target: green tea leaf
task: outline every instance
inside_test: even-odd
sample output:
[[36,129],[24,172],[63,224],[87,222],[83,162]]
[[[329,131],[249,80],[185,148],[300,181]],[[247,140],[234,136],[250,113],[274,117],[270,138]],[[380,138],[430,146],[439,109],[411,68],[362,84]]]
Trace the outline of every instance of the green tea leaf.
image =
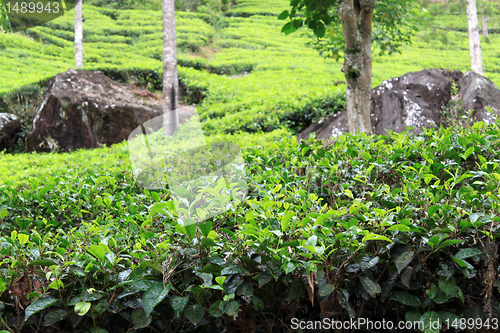
[[60,280],[55,280],[51,282],[48,287],[49,288],[57,290],[64,289],[64,285],[62,281]]
[[44,316],[44,326],[47,326],[52,325],[61,320],[68,315],[68,312],[64,310],[60,309],[52,311],[51,311]]
[[102,244],[97,244],[99,245],[91,245],[87,250],[88,252],[101,261],[104,261],[106,252],[109,251],[109,250],[106,245]]
[[18,239],[21,245],[22,245],[26,244],[29,240],[29,235],[27,235],[23,233],[19,233],[18,235]]
[[429,207],[428,212],[428,216],[431,217],[432,217],[439,211],[440,207],[439,205],[433,205]]
[[459,243],[463,243],[463,240],[447,240],[443,242],[436,248],[436,251],[440,249],[448,246],[451,245]]
[[362,285],[366,291],[370,294],[370,296],[374,297],[381,292],[381,288],[379,284],[375,281],[368,277],[363,275],[359,277]]
[[413,311],[407,311],[405,314],[405,318],[407,322],[411,322],[412,324],[416,322],[420,321],[421,315],[420,313]]
[[401,273],[408,265],[412,260],[414,256],[414,251],[410,248],[409,248],[398,256],[395,260],[395,264],[399,274],[400,273]]
[[[166,208],[168,207],[168,204],[165,202],[161,202],[153,205],[150,209],[150,216],[153,216],[158,213],[164,213]],[[152,194],[156,194],[158,193],[152,192],[150,193]],[[158,198],[159,200],[159,197]]]
[[28,266],[32,266],[36,265],[43,266],[49,266],[58,265],[55,262],[47,259],[42,259],[40,260],[36,260],[29,263]]
[[316,246],[317,242],[317,236],[313,235],[309,237],[307,241],[306,241],[304,246]]
[[406,225],[401,224],[397,224],[388,228],[387,230],[395,230],[403,232],[407,232],[410,231],[410,227]]
[[26,320],[34,314],[51,306],[57,301],[55,298],[51,297],[47,297],[47,298],[37,300],[30,304],[25,310],[25,320]]
[[185,297],[181,297],[177,296],[171,298],[171,305],[176,315],[179,316],[185,308],[188,303],[189,299],[189,296]]
[[82,302],[84,301],[77,303],[74,308],[75,313],[80,316],[82,316],[86,314],[90,309],[91,307],[91,303],[89,302]]
[[425,312],[420,318],[420,321],[423,322],[424,326],[426,329],[430,328],[434,328],[437,322],[438,324],[438,331],[441,327],[441,323],[442,324],[441,318],[437,312],[431,311],[427,311],[429,312]]
[[143,308],[138,308],[132,311],[132,322],[135,328],[137,329],[146,327],[150,324],[152,320],[152,316],[146,316],[146,314]]
[[435,303],[440,304],[444,303],[448,301],[448,297],[447,296],[444,292],[440,291],[436,296],[434,299],[434,302],[437,302]]
[[246,297],[252,296],[254,292],[254,288],[251,282],[245,281],[237,288],[236,294],[239,295]]
[[209,310],[209,314],[214,317],[219,317],[223,315],[225,313],[222,307],[225,302],[220,300],[215,302],[210,306]]
[[374,240],[389,241],[387,242],[393,243],[393,241],[387,237],[385,236],[371,233],[367,235],[362,239],[362,243],[364,243],[370,240]]
[[439,286],[442,291],[447,295],[449,295],[455,292],[457,286],[455,278],[453,278],[453,277],[447,280],[446,279],[445,277],[440,277],[439,282]]
[[458,329],[460,324],[460,318],[458,315],[445,311],[440,311],[436,312],[438,313],[440,317],[444,324],[448,324],[449,326],[453,328]]
[[200,277],[203,281],[203,283],[202,287],[206,288],[210,287],[213,283],[213,275],[209,273],[200,273],[196,272],[196,275]]
[[289,14],[288,10],[283,11],[279,16],[278,14],[278,19],[280,20],[284,20],[288,18]]
[[281,227],[284,233],[288,228],[288,226],[290,221],[292,217],[296,215],[296,213],[294,212],[288,212],[283,218],[281,222]]
[[262,272],[259,278],[259,282],[258,280],[259,287],[261,287],[270,281],[273,277],[271,273],[267,270],[263,272]]
[[143,305],[146,317],[149,317],[155,307],[166,297],[167,293],[167,289],[163,285],[163,283],[155,283],[144,293],[143,298]]
[[390,300],[394,300],[405,305],[410,306],[419,307],[420,305],[420,301],[418,297],[414,295],[407,292],[401,291],[397,291],[393,293],[393,294],[390,298]]
[[8,286],[7,288],[5,281],[0,277],[0,294],[2,294],[6,289],[7,291]]
[[233,264],[229,264],[228,267],[223,268],[221,272],[222,275],[227,275],[238,274],[245,275],[249,272],[245,268],[239,265]]
[[186,306],[185,311],[185,315],[191,323],[196,324],[201,321],[201,320],[204,316],[205,312],[205,310],[202,305],[198,304],[194,304],[196,305],[190,305]]
[[233,317],[234,320],[237,316],[239,311],[240,304],[237,301],[233,300],[234,301],[227,302],[223,305],[225,313]]
[[320,296],[325,297],[331,294],[334,290],[334,289],[333,285],[329,284],[330,283],[325,283],[319,287],[318,292]]
[[378,256],[373,258],[372,258],[368,256],[363,256],[360,263],[360,266],[363,272],[368,269],[369,269],[373,267],[378,263],[380,259]]
[[465,159],[467,159],[472,153],[473,151],[474,153],[474,147],[471,147],[467,149],[464,154]]
[[204,237],[208,237],[208,235],[212,229],[212,222],[209,221],[204,223],[199,223],[198,225],[200,229],[201,230]]
[[464,248],[466,249],[461,249],[455,256],[455,258],[462,259],[464,259],[472,257],[483,254],[484,253],[480,250],[476,248]]

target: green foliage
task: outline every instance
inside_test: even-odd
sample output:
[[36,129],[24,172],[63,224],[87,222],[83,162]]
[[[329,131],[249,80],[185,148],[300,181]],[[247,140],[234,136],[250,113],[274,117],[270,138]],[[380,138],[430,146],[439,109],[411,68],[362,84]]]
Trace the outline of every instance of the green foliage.
[[[297,36],[292,39],[298,44],[296,48],[289,48],[291,38],[279,35],[280,22],[273,17],[256,16],[247,18],[226,17],[227,26],[219,31],[204,20],[204,14],[179,12],[176,16],[180,66],[179,74],[184,102],[200,104],[199,111],[208,134],[224,133],[274,131],[286,126],[295,130],[302,129],[318,118],[333,114],[344,107],[343,86],[333,86],[342,78],[339,66],[332,61],[320,59],[314,51],[307,47],[307,38]],[[162,91],[161,67],[162,51],[161,12],[148,11],[115,10],[84,5],[85,21],[84,36],[86,69],[103,71],[106,75],[124,82],[133,82],[137,85],[156,91]],[[34,41],[19,35],[10,35],[0,38],[0,55],[5,61],[0,62],[5,78],[0,84],[0,90],[9,91],[15,86],[42,81],[72,66],[73,62],[73,23],[71,17],[64,16],[41,27],[31,29],[26,32]],[[213,55],[207,49],[214,48],[219,51]],[[291,60],[282,62],[283,56]],[[6,68],[19,68],[12,72]]]
[[[342,24],[338,10],[340,5],[336,2],[324,3],[320,1],[295,0],[290,2],[291,9],[284,11],[277,17],[282,20],[290,20],[282,27],[282,32],[288,35],[305,26],[314,32],[315,39],[314,46],[324,54],[338,60],[345,53],[344,36],[342,30]],[[404,44],[409,44],[413,35],[418,31],[418,21],[423,15],[416,1],[392,0],[390,1],[376,2],[373,18],[372,42],[376,43],[380,54],[399,52]]]
[[[88,0],[87,3],[93,6],[124,10],[124,9],[141,10],[155,10],[157,11],[162,9],[162,4],[161,0],[92,0]],[[232,1],[228,0],[217,1],[215,0],[179,0],[175,2],[175,10],[178,11],[201,12],[205,8],[209,8],[214,10],[223,11],[232,6]]]
[[7,11],[5,7],[4,2],[3,0],[0,0],[0,33],[7,33],[11,32],[12,28],[11,30],[10,22],[8,18]]
[[[248,311],[264,315],[272,322],[275,331],[289,331],[291,323],[279,319],[297,315],[298,319],[317,320],[324,314],[336,312],[332,318],[337,320],[358,315],[364,302],[363,317],[373,320],[395,316],[395,306],[406,320],[418,320],[428,325],[439,320],[439,327],[465,325],[490,314],[497,318],[498,281],[495,274],[498,268],[495,258],[500,210],[498,159],[500,125],[500,121],[490,124],[477,123],[472,127],[429,130],[420,135],[390,133],[384,136],[344,135],[327,145],[310,139],[299,144],[293,138],[282,140],[271,139],[266,148],[250,147],[243,150],[250,190],[245,203],[188,230],[178,225],[169,190],[149,191],[135,186],[123,144],[104,149],[63,154],[23,154],[0,157],[0,170],[4,175],[17,169],[15,163],[40,165],[37,176],[20,183],[11,176],[0,189],[0,249],[3,259],[0,275],[0,301],[7,302],[10,286],[28,278],[18,295],[27,319],[21,332],[38,326],[40,332],[49,331],[49,325],[61,330],[65,327],[123,332],[151,325],[176,325],[184,333],[192,323],[204,326],[208,322],[231,331],[251,321],[258,327],[269,325],[261,316],[247,317]],[[13,329],[18,321],[15,307],[1,307],[4,328]],[[69,165],[70,157],[86,163],[69,170],[53,169],[56,165]],[[476,295],[484,292],[486,296],[476,303]],[[277,318],[265,315],[276,311]],[[70,318],[83,318],[71,323]]]
[[[139,188],[133,179],[126,143],[100,149],[59,154],[0,154],[0,255],[0,328],[12,330],[27,316],[20,332],[76,331],[121,332],[179,327],[179,331],[241,331],[254,324],[259,330],[290,331],[290,323],[283,318],[319,320],[327,314],[338,320],[361,315],[372,320],[396,316],[428,325],[440,319],[439,327],[469,325],[471,321],[498,314],[498,262],[493,259],[498,241],[500,173],[498,169],[499,123],[430,130],[418,136],[405,133],[381,136],[347,135],[322,143],[311,140],[298,144],[289,129],[300,130],[312,121],[343,108],[340,66],[332,60],[324,60],[307,46],[308,36],[280,36],[281,22],[276,19],[288,2],[243,0],[226,12],[225,26],[219,29],[211,23],[210,14],[178,13],[180,79],[185,101],[197,104],[209,142],[233,142],[242,145],[250,191],[246,202],[203,223],[186,227],[178,225],[170,190],[150,191]],[[99,69],[114,79],[161,91],[161,15],[157,12],[98,8],[85,5],[87,69]],[[44,80],[72,66],[72,18],[64,16],[24,35],[0,35],[1,92]],[[405,54],[373,58],[385,66],[374,66],[374,85],[388,78],[428,67],[468,68],[468,49],[458,43],[452,54],[428,44],[420,34]],[[486,75],[497,81],[496,42],[483,47]],[[211,56],[207,48],[218,51]]]
[[[225,17],[226,26],[221,29],[213,26],[204,13],[177,12],[177,27],[179,52],[179,72],[184,102],[197,104],[206,133],[235,133],[241,130],[249,132],[270,131],[286,126],[297,132],[318,118],[335,113],[343,106],[343,84],[337,86],[343,79],[340,65],[332,59],[323,59],[308,45],[310,38],[299,34],[285,36],[279,33],[283,23],[275,18],[289,3],[285,0],[274,1],[269,13],[275,13],[275,17],[255,15],[252,8],[268,8],[253,1],[245,0],[232,7],[247,13],[239,17]],[[103,71],[112,77],[156,91],[162,91],[162,40],[160,11],[116,10],[84,5],[85,25],[84,31],[86,69]],[[7,92],[25,85],[44,81],[73,66],[73,20],[71,15],[66,15],[43,26],[28,30],[25,35],[0,35],[0,67],[3,79],[0,83],[0,92]],[[449,45],[424,40],[426,35],[435,34],[435,29],[424,29],[402,55],[373,57],[373,87],[389,78],[425,68],[452,68],[466,72],[470,66],[468,44],[464,32],[448,32]],[[500,71],[496,55],[498,51],[497,35],[491,34],[491,43],[482,45],[485,75],[495,82],[500,82]],[[465,15],[455,17],[465,23]],[[447,27],[447,21],[443,21],[443,27]],[[448,52],[453,45],[454,52]]]
[[230,9],[226,13],[226,15],[236,17],[250,17],[256,15],[269,16],[273,16],[275,17],[282,12],[282,11],[288,4],[288,0],[269,0],[264,2],[257,0],[240,0],[235,2],[237,3]]

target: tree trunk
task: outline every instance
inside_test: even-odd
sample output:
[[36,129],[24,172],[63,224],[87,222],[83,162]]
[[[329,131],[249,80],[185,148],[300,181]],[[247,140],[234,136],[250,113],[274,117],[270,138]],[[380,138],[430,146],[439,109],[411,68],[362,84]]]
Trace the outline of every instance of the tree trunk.
[[345,75],[347,83],[346,93],[347,111],[349,127],[349,132],[354,135],[357,132],[364,132],[371,135],[372,131],[370,114],[371,102],[371,76],[372,66],[371,39],[373,10],[375,6],[375,0],[338,0],[338,10],[342,25],[345,42],[345,60],[342,70]]
[[445,10],[448,11],[449,11],[449,0],[445,0],[444,3],[445,1]]
[[487,16],[484,12],[484,8],[483,7],[481,11],[482,21],[482,32],[484,37],[488,37],[489,33],[488,30],[487,20]]
[[178,114],[177,110],[178,106],[178,93],[179,87],[177,69],[176,35],[175,18],[175,7],[174,0],[162,0],[163,22],[163,97],[164,119],[164,129],[165,135],[173,135],[178,127]]
[[479,29],[477,15],[476,0],[467,0],[467,16],[469,37],[469,41],[471,62],[471,67],[472,71],[477,73],[483,76],[483,72],[481,56],[481,51],[479,35]]
[[75,28],[74,32],[75,54],[75,69],[79,69],[83,68],[84,64],[83,59],[83,38],[82,15],[82,4],[83,0],[77,0],[75,7]]

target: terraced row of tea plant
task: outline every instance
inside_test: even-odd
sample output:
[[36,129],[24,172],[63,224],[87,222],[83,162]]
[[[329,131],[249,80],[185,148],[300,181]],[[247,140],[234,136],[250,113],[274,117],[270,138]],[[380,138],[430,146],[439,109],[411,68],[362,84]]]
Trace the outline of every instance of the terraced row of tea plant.
[[[299,144],[292,138],[269,144],[265,149],[253,147],[243,150],[250,190],[246,201],[203,223],[184,226],[178,224],[169,190],[148,191],[137,187],[127,163],[118,163],[125,157],[119,145],[111,149],[101,149],[54,156],[55,164],[34,154],[19,155],[18,161],[41,163],[40,167],[59,168],[66,163],[67,171],[50,176],[31,179],[21,187],[8,184],[0,186],[0,254],[0,328],[20,332],[124,332],[141,329],[147,332],[175,328],[175,332],[210,331],[244,332],[248,331],[291,332],[293,318],[300,320],[320,320],[325,316],[334,320],[395,318],[404,321],[421,321],[429,333],[450,327],[476,329],[481,325],[493,330],[498,323],[498,263],[496,257],[500,216],[499,174],[500,122],[487,125],[478,122],[473,128],[452,128],[427,131],[419,136],[403,133],[384,136],[346,135],[327,146],[311,140]],[[101,159],[101,168],[84,172],[74,169],[83,162],[93,164]],[[224,193],[212,193],[214,201]]]
[[[16,332],[130,332],[135,330],[189,332],[290,332],[293,318],[316,321],[326,317],[334,320],[395,318],[404,321],[421,321],[429,333],[455,327],[461,329],[498,329],[498,230],[500,219],[499,170],[500,122],[487,125],[478,122],[474,127],[430,130],[420,135],[390,133],[384,136],[345,135],[326,145],[310,140],[297,144],[288,129],[299,129],[317,117],[339,109],[343,103],[340,64],[322,58],[307,45],[307,35],[280,36],[281,22],[272,17],[286,8],[287,0],[262,1],[242,0],[227,10],[223,25],[215,24],[210,14],[178,13],[180,79],[188,102],[197,104],[209,142],[228,141],[242,145],[247,174],[248,199],[224,213],[197,225],[179,225],[170,190],[144,190],[133,179],[126,143],[93,150],[82,150],[65,154],[0,154],[0,329]],[[115,79],[136,81],[157,90],[161,88],[161,27],[159,11],[119,11],[104,7],[84,6],[87,69],[99,69]],[[72,18],[68,16],[31,31],[28,35],[0,36],[0,68],[7,79],[0,81],[2,92],[45,79],[72,66]],[[430,66],[468,70],[468,48],[457,42],[456,53],[442,50],[444,42],[427,40],[425,29],[401,55],[374,58],[374,85],[386,79]],[[483,52],[486,74],[498,83],[497,43],[484,43]],[[216,201],[226,192],[212,192],[206,195]]]
[[[344,105],[341,63],[321,58],[307,43],[311,40],[302,33],[285,36],[279,33],[283,22],[276,19],[276,14],[287,7],[287,0],[277,0],[263,4],[253,1],[240,1],[226,12],[222,24],[214,24],[208,14],[180,12],[177,15],[180,74],[181,82],[187,93],[186,102],[198,104],[205,130],[209,135],[220,131],[225,133],[271,131],[284,127],[299,130],[318,118],[342,109]],[[161,15],[160,11],[134,10],[115,10],[85,5],[84,34],[86,69],[101,69],[113,78],[146,82],[151,89],[161,90]],[[6,92],[22,85],[48,79],[55,74],[73,66],[73,20],[70,14],[42,26],[29,30],[28,37],[22,35],[0,36],[0,65],[4,79],[0,84],[0,92]],[[374,86],[389,78],[425,68],[442,67],[467,71],[470,65],[466,34],[458,32],[448,33],[447,42],[433,38],[434,30],[426,30],[424,25],[424,30],[415,37],[413,45],[406,47],[401,55],[374,57],[373,82]],[[483,40],[483,62],[486,76],[500,85],[500,68],[498,35],[491,35],[488,43]],[[452,46],[455,52],[448,52]]]

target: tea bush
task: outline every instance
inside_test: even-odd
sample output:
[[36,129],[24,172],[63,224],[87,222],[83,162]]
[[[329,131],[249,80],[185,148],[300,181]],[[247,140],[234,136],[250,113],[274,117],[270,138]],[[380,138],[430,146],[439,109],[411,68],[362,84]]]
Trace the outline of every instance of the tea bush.
[[[248,198],[222,214],[197,225],[179,225],[170,190],[143,190],[133,179],[126,143],[94,150],[83,150],[62,154],[0,154],[0,328],[12,332],[130,332],[134,330],[185,332],[292,332],[292,318],[302,321],[329,319],[342,321],[359,318],[423,322],[426,332],[446,331],[451,327],[493,330],[498,329],[499,265],[496,255],[498,246],[500,122],[426,131],[421,135],[389,133],[383,136],[347,135],[325,142],[310,140],[297,143],[293,134],[317,119],[344,108],[341,64],[321,57],[307,46],[307,35],[284,36],[279,33],[282,23],[274,17],[289,5],[287,0],[265,1],[242,0],[226,10],[223,25],[214,23],[212,13],[177,13],[179,49],[179,77],[185,102],[197,104],[208,142],[234,142],[243,147],[249,189]],[[162,90],[160,11],[117,10],[84,5],[86,69],[101,70],[115,80]],[[67,15],[22,35],[0,35],[0,92],[4,107],[13,89],[43,81],[73,66],[72,17]],[[432,67],[446,67],[465,71],[469,68],[468,52],[461,32],[449,33],[448,43],[431,41],[425,29],[401,55],[374,58],[373,85],[404,73]],[[499,84],[498,36],[494,35],[483,46],[484,74]],[[221,193],[216,191],[211,198],[217,200]]]
[[[343,108],[343,75],[340,62],[322,58],[307,43],[311,40],[304,34],[284,35],[280,33],[282,21],[277,20],[275,14],[288,6],[288,1],[282,0],[266,3],[244,0],[227,9],[223,27],[215,26],[208,13],[180,12],[176,13],[180,79],[185,103],[197,103],[207,133],[234,133],[240,130],[251,132],[272,131],[283,126],[299,131],[318,118],[332,114]],[[85,69],[107,72],[134,72],[144,86],[154,90],[161,90],[162,47],[161,12],[149,10],[120,10],[85,5],[84,12]],[[0,83],[0,95],[20,86],[47,80],[57,73],[71,68],[73,63],[73,18],[68,14],[41,27],[30,29],[25,35],[0,35],[0,67],[3,79]],[[466,33],[449,31],[436,42],[434,24],[447,29],[465,20],[465,16],[449,15],[455,17],[454,21],[445,19],[426,23],[421,33],[415,37],[413,45],[407,46],[402,54],[373,58],[373,87],[389,78],[426,68],[452,68],[466,72],[470,66]],[[498,35],[490,34],[489,43],[484,42],[482,46],[485,75],[500,85],[500,64],[498,60]],[[448,52],[451,46],[455,52]]]
[[429,328],[430,323],[439,321],[439,330],[454,326],[471,328],[471,321],[480,318],[492,329],[498,322],[498,264],[496,257],[500,206],[498,160],[500,126],[499,122],[486,125],[478,122],[471,128],[452,128],[426,131],[421,135],[390,133],[384,136],[344,135],[329,143],[316,142],[312,139],[298,143],[294,139],[270,140],[265,148],[249,147],[243,150],[250,189],[246,200],[225,213],[197,225],[182,226],[177,223],[174,205],[168,190],[149,191],[137,187],[132,177],[124,145],[94,151],[80,151],[69,154],[23,154],[11,157],[11,162],[0,165],[2,172],[16,167],[12,162],[59,166],[72,165],[73,169],[57,171],[19,183],[8,181],[0,187],[0,252],[3,256],[0,272],[1,325],[6,329],[22,332],[84,331],[125,332],[133,329],[191,331],[194,323],[199,331],[219,331],[238,332],[248,330],[286,332],[291,331],[292,320],[319,320],[329,318],[337,320],[394,318],[405,321],[420,321]]

